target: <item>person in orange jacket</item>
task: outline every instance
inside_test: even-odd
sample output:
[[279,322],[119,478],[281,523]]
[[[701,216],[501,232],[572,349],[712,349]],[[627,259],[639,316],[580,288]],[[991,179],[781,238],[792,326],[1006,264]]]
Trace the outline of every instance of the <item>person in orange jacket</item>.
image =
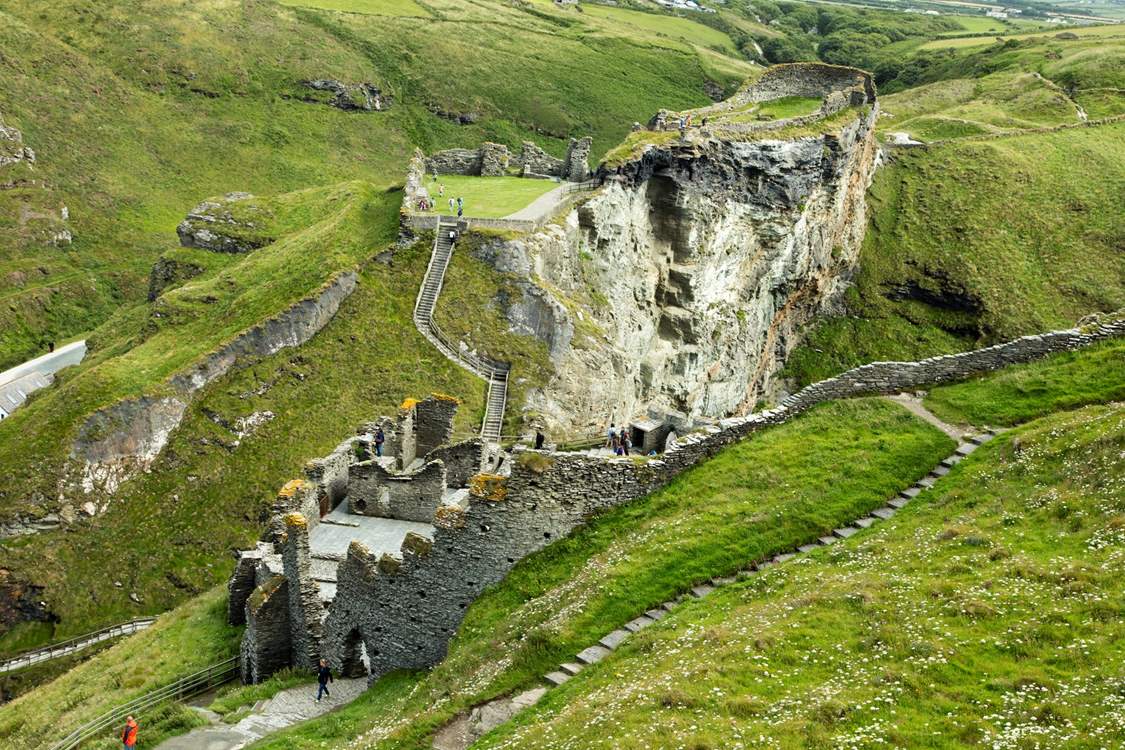
[[127,717],[126,723],[121,735],[121,738],[123,742],[124,750],[132,750],[136,747],[138,730],[138,725],[132,715]]

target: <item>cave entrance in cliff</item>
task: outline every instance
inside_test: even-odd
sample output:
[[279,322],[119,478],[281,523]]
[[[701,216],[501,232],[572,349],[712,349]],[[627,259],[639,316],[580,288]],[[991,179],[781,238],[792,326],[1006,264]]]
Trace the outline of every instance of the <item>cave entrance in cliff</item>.
[[356,677],[369,675],[370,669],[370,662],[363,637],[359,628],[353,628],[345,638],[343,658],[341,664],[341,677]]

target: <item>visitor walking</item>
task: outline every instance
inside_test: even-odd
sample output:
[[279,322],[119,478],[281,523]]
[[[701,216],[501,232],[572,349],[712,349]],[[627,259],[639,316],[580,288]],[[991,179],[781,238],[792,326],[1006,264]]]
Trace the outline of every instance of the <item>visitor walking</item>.
[[377,428],[374,437],[374,441],[376,454],[377,458],[382,456],[383,445],[385,442],[385,434],[381,426]]
[[627,456],[630,455],[631,440],[627,430],[623,427],[621,431],[620,440],[623,455]]
[[138,725],[132,715],[128,715],[127,719],[121,735],[124,750],[132,750],[136,747],[138,731]]
[[540,451],[543,447],[545,442],[545,437],[541,430],[541,429],[536,428],[535,445],[535,449]]
[[456,203],[455,202],[455,198],[451,197],[448,201],[450,213],[452,214],[455,210]]
[[616,432],[615,423],[611,422],[607,432],[607,436],[606,447],[612,449],[614,445],[616,438]]
[[444,192],[445,188],[444,183],[439,184],[439,197],[444,196]]
[[320,659],[319,666],[317,671],[318,689],[316,700],[320,703],[322,695],[331,697],[327,686],[329,682],[334,681],[332,676],[331,671],[328,667],[325,659]]
[[458,204],[456,213],[458,218],[461,218],[463,215],[463,205],[459,202]]

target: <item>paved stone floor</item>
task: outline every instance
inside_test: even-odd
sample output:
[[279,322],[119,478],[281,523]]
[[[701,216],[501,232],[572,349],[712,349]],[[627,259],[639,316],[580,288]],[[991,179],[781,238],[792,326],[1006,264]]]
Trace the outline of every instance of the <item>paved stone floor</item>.
[[217,722],[209,726],[198,728],[188,733],[161,743],[156,750],[238,750],[263,737],[300,722],[322,715],[355,699],[366,689],[367,677],[339,679],[330,685],[331,695],[318,703],[315,699],[317,688],[315,684],[308,684],[282,691],[256,708],[235,725],[219,724],[215,715],[205,711],[200,713]]
[[432,539],[434,528],[430,524],[349,514],[346,510],[346,503],[343,503],[325,517],[326,523],[316,524],[310,535],[310,553],[315,554],[333,554],[346,555],[348,546],[352,540],[359,540],[377,556],[385,552],[398,554],[407,532],[412,531]]

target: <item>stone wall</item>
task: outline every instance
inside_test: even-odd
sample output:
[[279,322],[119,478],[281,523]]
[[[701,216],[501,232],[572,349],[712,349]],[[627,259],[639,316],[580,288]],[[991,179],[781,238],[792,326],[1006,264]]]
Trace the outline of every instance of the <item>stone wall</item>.
[[482,463],[484,452],[484,441],[480,438],[474,438],[449,446],[438,448],[428,454],[427,459],[440,461],[445,465],[446,475],[446,485],[451,488],[463,488],[468,486],[470,478],[478,472]]
[[429,461],[421,468],[413,472],[401,474],[392,472],[374,460],[356,464],[351,467],[347,493],[349,512],[354,514],[426,523],[430,523],[441,501],[446,484],[446,471],[442,461]]
[[285,578],[288,583],[288,610],[291,665],[300,669],[312,669],[318,663],[322,631],[323,609],[317,584],[312,580],[310,571],[309,534],[308,518],[298,513],[291,513],[285,516],[286,536],[282,543],[282,558]]
[[565,160],[562,167],[561,175],[563,179],[572,182],[580,182],[586,180],[590,173],[588,164],[592,143],[592,137],[585,137],[580,139],[570,139]]
[[416,443],[416,452],[419,457],[425,457],[440,446],[447,445],[452,435],[454,417],[460,402],[452,396],[435,396],[414,404],[414,435]]
[[245,604],[245,617],[246,627],[240,649],[241,676],[244,683],[254,684],[291,665],[291,652],[288,589],[287,582],[284,576],[277,574],[257,588]]
[[759,429],[782,423],[825,400],[909,390],[957,379],[1084,346],[1114,336],[1125,335],[1125,321],[1028,337],[985,349],[913,362],[872,363],[805,388],[775,408],[759,414],[723,420],[720,426],[679,438],[661,458],[638,463],[628,459],[517,449],[508,477],[479,475],[472,480],[469,505],[441,505],[434,515],[435,539],[409,538],[398,556],[385,555],[377,559],[362,545],[354,542],[338,572],[337,594],[324,623],[321,653],[337,668],[352,660],[358,638],[365,644],[373,678],[392,670],[430,667],[441,659],[469,604],[488,586],[500,581],[518,560],[567,534],[593,513],[631,501],[665,485],[678,474]]
[[564,160],[551,156],[536,144],[530,141],[523,141],[516,161],[524,175],[559,176],[563,173]]

